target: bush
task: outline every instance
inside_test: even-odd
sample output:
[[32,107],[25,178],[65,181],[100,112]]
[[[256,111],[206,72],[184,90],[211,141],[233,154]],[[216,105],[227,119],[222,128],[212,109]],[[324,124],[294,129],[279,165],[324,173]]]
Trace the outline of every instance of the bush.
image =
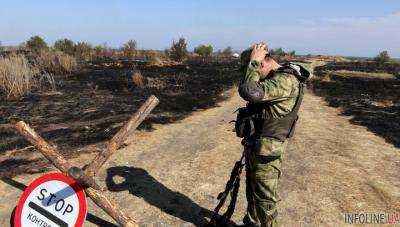
[[106,44],[102,44],[104,45],[97,45],[93,48],[95,57],[99,59],[106,57],[109,53],[110,52],[108,46],[107,48]]
[[54,47],[55,50],[61,51],[65,53],[70,55],[74,55],[75,49],[75,45],[73,41],[69,39],[60,39],[55,42],[53,47]]
[[297,54],[296,53],[294,50],[289,52],[286,54],[290,56],[293,57]]
[[209,57],[210,57],[213,51],[213,49],[211,45],[200,45],[194,49],[194,52],[204,58]]
[[76,57],[83,60],[87,61],[92,60],[93,54],[93,48],[89,43],[83,42],[79,42],[75,45],[74,49],[74,53],[75,57]]
[[281,57],[286,55],[286,54],[283,50],[282,48],[275,48],[277,49],[273,49],[269,50],[270,55]]
[[47,50],[48,48],[47,44],[41,37],[37,36],[32,36],[26,43],[26,47],[31,50],[31,51],[35,53],[39,53],[44,50]]
[[128,42],[124,44],[122,49],[124,56],[124,57],[129,58],[131,58],[135,56],[137,48],[137,42],[134,40],[129,40]]
[[22,55],[11,55],[5,58],[0,57],[0,87],[1,91],[6,97],[8,99],[18,98],[26,94],[30,93],[31,89],[36,83],[35,76],[39,74],[39,69],[29,64],[27,59]]
[[233,51],[231,47],[229,46],[222,51],[222,55],[229,57],[233,54]]
[[390,59],[390,57],[387,51],[383,51],[379,53],[374,59],[374,60],[378,65],[382,65],[389,61]]
[[176,61],[181,62],[185,59],[186,59],[188,53],[187,48],[187,44],[184,38],[180,38],[178,42],[173,41],[172,45],[168,53],[170,58]]
[[2,47],[2,42],[0,40],[0,51],[1,53],[4,49],[3,45]]
[[36,60],[36,64],[42,72],[44,72],[61,75],[64,74],[70,74],[77,69],[78,65],[76,60],[74,57],[59,51],[43,51],[38,54],[38,55],[35,60]]

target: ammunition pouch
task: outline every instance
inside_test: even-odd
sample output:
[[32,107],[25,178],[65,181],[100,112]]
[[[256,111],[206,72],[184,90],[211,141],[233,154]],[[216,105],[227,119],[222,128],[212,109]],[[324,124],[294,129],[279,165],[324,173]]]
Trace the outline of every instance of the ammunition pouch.
[[237,136],[241,138],[247,138],[255,134],[255,125],[252,113],[251,112],[247,107],[242,107],[237,110],[237,115],[235,123],[235,131]]

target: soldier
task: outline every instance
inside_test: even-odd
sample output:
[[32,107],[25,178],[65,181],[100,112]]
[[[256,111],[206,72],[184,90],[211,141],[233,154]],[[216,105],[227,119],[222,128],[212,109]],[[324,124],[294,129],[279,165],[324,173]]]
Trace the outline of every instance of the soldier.
[[256,44],[254,47],[246,50],[241,54],[242,69],[244,74],[239,87],[239,93],[242,98],[248,102],[246,108],[250,114],[252,123],[248,125],[254,126],[244,138],[242,142],[244,146],[246,170],[246,196],[248,204],[247,213],[243,220],[245,226],[277,226],[277,202],[280,200],[277,194],[278,188],[278,181],[282,173],[282,160],[289,138],[293,135],[295,124],[297,120],[297,113],[301,103],[303,95],[303,83],[310,78],[311,74],[303,67],[292,63],[284,65],[278,64],[268,53],[268,47],[264,44]]

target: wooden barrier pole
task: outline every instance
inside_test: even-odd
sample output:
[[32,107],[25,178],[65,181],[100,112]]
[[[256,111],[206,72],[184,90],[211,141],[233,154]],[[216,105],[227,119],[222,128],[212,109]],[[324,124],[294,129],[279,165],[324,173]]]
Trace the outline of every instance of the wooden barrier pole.
[[58,151],[56,151],[54,147],[49,144],[24,122],[20,120],[15,126],[18,132],[27,140],[33,145],[52,163],[62,172],[67,173],[69,169],[73,167]]
[[139,226],[136,221],[128,216],[117,207],[115,203],[104,195],[99,191],[95,189],[91,188],[86,188],[88,189],[85,189],[86,194],[91,198],[93,202],[101,208],[116,221],[122,226],[127,227],[139,227]]
[[139,109],[130,119],[109,142],[107,148],[97,155],[89,165],[85,169],[85,173],[89,176],[94,176],[96,172],[107,160],[110,156],[116,152],[127,138],[130,133],[137,128],[140,124],[154,108],[160,101],[153,95],[146,100],[146,101]]
[[[77,178],[78,182],[82,185],[97,185],[92,177],[86,175],[83,171],[79,171],[79,168],[75,167],[68,162],[54,147],[49,144],[24,122],[21,121],[16,124],[16,128],[21,135],[23,136],[43,154],[47,159],[53,163],[56,168],[65,173],[68,173],[71,169],[72,175],[80,172],[81,175],[77,174]],[[102,194],[102,192],[91,187],[85,189],[86,193],[93,201],[96,204],[109,214],[113,219],[117,221],[120,225],[125,226],[137,226],[136,221],[127,216],[116,206],[114,202]]]

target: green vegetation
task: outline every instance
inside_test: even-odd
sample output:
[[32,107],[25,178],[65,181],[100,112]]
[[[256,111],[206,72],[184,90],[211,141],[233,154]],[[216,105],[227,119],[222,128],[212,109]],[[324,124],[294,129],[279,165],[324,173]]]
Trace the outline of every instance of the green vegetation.
[[271,55],[276,56],[282,57],[285,56],[295,56],[296,54],[297,53],[293,50],[288,52],[286,52],[281,48],[278,48],[274,49],[270,49],[269,51]]
[[35,53],[38,53],[44,50],[46,50],[48,49],[48,45],[47,44],[44,40],[44,39],[39,36],[32,36],[26,43],[26,47],[30,50]]
[[379,53],[374,59],[374,60],[378,65],[382,65],[389,61],[390,59],[390,57],[387,51],[383,51]]
[[194,52],[204,58],[210,57],[213,51],[213,47],[210,45],[200,45],[194,49]]
[[168,54],[170,58],[176,61],[181,62],[186,59],[188,53],[187,48],[187,43],[185,39],[184,38],[180,38],[178,42],[173,41],[173,42],[170,49],[169,48]]
[[66,39],[61,39],[56,41],[54,44],[53,48],[56,50],[61,51],[65,53],[70,55],[74,55],[75,51],[75,45],[73,41],[65,38]]

